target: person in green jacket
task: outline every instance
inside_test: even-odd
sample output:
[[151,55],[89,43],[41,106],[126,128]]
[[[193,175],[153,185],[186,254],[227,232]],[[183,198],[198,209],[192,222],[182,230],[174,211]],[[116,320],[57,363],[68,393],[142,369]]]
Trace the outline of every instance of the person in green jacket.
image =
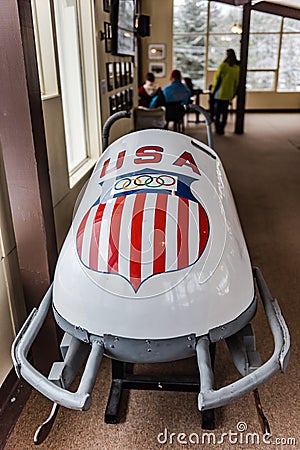
[[240,71],[239,62],[236,57],[235,51],[232,49],[228,49],[226,58],[219,66],[215,75],[211,91],[214,96],[215,102],[215,118],[216,134],[224,134],[224,129],[227,123],[228,109],[230,102],[234,97],[236,95],[239,81],[239,75]]

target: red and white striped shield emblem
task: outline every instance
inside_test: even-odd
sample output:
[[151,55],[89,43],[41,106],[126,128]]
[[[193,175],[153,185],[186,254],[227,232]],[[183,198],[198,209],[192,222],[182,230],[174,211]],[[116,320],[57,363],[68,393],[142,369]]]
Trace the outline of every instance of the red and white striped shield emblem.
[[199,259],[205,248],[209,234],[209,223],[207,215],[203,207],[191,193],[189,186],[179,180],[177,174],[162,174],[144,173],[125,176],[115,182],[109,194],[98,200],[86,213],[79,227],[76,238],[77,250],[82,263],[91,270],[103,273],[116,274],[127,279],[136,293],[144,281],[155,275],[180,270],[192,265]]

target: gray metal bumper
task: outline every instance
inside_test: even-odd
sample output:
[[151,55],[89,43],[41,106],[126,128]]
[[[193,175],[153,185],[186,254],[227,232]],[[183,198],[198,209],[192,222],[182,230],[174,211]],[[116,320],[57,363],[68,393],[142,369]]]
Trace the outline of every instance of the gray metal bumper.
[[223,406],[250,392],[269,379],[280,369],[284,373],[289,361],[290,337],[288,329],[276,299],[273,299],[260,270],[254,267],[253,272],[265,311],[274,339],[274,351],[269,360],[252,372],[235,382],[217,390],[213,389],[214,380],[209,351],[209,341],[207,336],[199,338],[196,347],[197,358],[200,376],[200,392],[198,398],[198,406],[199,410],[205,410]]

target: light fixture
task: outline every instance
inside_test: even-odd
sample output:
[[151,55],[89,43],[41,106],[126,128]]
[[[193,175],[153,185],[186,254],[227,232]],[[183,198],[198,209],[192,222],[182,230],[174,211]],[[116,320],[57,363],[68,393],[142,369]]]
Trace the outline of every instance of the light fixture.
[[242,34],[242,26],[237,24],[234,24],[231,29],[231,32],[235,34]]

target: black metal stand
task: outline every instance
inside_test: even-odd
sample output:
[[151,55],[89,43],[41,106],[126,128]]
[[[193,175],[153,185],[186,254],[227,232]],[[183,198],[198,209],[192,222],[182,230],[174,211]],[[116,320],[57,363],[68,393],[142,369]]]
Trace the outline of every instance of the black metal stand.
[[[129,389],[150,390],[178,391],[179,392],[199,392],[200,388],[199,381],[199,376],[187,376],[175,377],[171,376],[145,375],[133,374],[133,364],[131,364],[115,360],[112,360],[112,380],[110,392],[105,413],[105,423],[112,424],[117,424],[119,421],[119,413],[122,394],[123,390]],[[202,411],[202,429],[214,430],[215,426],[214,410]],[[211,353],[213,364],[215,350],[213,346]]]

